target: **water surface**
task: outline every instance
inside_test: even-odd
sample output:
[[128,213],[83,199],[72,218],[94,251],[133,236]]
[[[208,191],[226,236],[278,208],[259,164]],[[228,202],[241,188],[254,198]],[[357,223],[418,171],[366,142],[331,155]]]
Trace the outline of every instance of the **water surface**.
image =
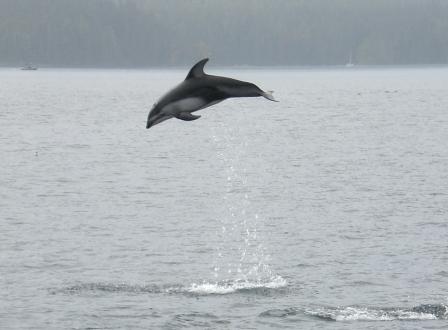
[[447,327],[448,238],[448,68],[292,70],[215,70],[209,72],[251,81],[266,89],[274,89],[278,104],[259,98],[228,100],[201,112],[202,117],[192,123],[171,119],[146,131],[146,115],[156,99],[185,76],[185,71],[124,71],[78,70],[0,71],[0,156],[3,164],[0,174],[0,288],[0,327],[7,329],[131,329],[200,327],[230,329],[290,328],[367,329],[443,329]]

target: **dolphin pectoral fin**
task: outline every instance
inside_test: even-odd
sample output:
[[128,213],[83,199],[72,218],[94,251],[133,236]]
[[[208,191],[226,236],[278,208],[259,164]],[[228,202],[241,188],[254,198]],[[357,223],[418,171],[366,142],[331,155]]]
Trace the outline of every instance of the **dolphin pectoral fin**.
[[196,115],[194,115],[188,112],[181,112],[173,116],[181,120],[188,121],[192,121],[200,118],[202,116]]
[[273,94],[273,91],[266,91],[268,92],[263,92],[261,95],[267,99],[275,102],[279,102],[280,101],[276,100],[272,94]]
[[194,65],[190,70],[185,80],[187,80],[193,78],[203,77],[205,75],[204,70],[205,63],[210,59],[206,58],[204,59],[203,59]]

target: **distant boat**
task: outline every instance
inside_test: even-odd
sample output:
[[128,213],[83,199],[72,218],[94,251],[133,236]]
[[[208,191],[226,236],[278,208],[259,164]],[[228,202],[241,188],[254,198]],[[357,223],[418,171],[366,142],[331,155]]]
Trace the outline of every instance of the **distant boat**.
[[354,67],[355,66],[352,60],[352,53],[351,51],[349,55],[349,59],[348,64],[347,62],[345,66],[348,68]]
[[37,67],[30,64],[27,64],[21,68],[21,70],[30,71],[34,71],[39,69]]

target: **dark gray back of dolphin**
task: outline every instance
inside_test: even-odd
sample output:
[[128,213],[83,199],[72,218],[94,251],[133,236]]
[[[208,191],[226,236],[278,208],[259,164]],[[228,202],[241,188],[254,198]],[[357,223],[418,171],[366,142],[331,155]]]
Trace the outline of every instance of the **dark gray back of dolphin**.
[[192,67],[189,72],[185,79],[186,80],[193,78],[195,78],[202,77],[206,75],[204,71],[204,67],[206,63],[207,63],[209,59],[207,58],[205,58],[201,60]]
[[148,115],[147,129],[161,122],[174,117],[179,119],[188,121],[197,119],[201,117],[191,113],[200,110],[220,102],[228,98],[241,97],[255,97],[262,96],[272,101],[276,101],[271,94],[262,90],[255,84],[234,79],[220,76],[209,75],[204,72],[204,67],[208,60],[206,57],[194,65],[190,70],[185,80],[171,90],[160,98]]

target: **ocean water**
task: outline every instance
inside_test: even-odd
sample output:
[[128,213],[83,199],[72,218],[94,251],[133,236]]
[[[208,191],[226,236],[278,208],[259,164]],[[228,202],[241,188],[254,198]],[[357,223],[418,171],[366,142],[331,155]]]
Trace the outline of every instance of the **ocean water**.
[[187,70],[41,70],[33,72],[0,69],[0,329],[170,329],[191,328],[232,329],[447,329],[448,323],[448,68],[391,68],[242,70],[209,68],[209,72],[255,82],[263,89],[274,90],[279,104],[260,98],[230,99],[200,112],[201,119],[191,122],[171,119],[146,131],[145,127],[148,111],[160,95],[184,78]]

